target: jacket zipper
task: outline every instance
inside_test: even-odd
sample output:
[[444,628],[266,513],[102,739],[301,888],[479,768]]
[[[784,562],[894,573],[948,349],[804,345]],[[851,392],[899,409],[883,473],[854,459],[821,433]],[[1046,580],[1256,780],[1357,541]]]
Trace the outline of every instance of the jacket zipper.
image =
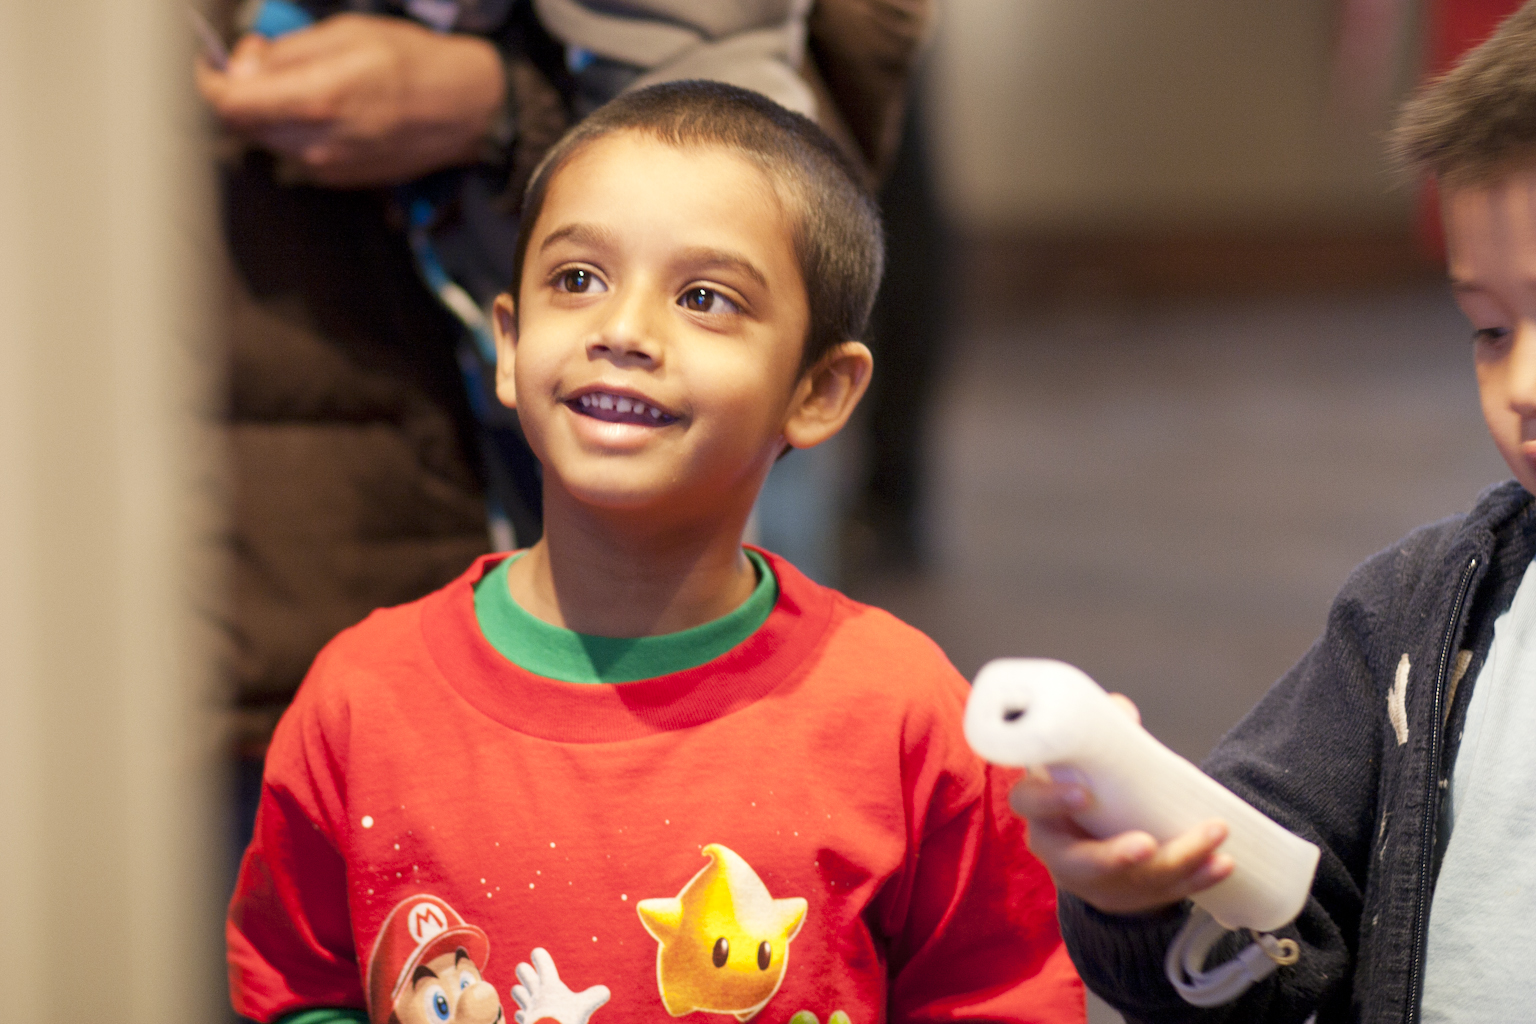
[[1463,615],[1472,577],[1479,563],[1479,557],[1473,556],[1466,565],[1461,575],[1451,616],[1442,640],[1433,700],[1429,747],[1429,767],[1426,787],[1425,814],[1421,831],[1420,874],[1413,924],[1414,945],[1409,978],[1409,999],[1404,1018],[1405,1024],[1418,1024],[1422,999],[1422,973],[1427,944],[1426,922],[1430,899],[1430,873],[1432,866],[1435,827],[1438,817],[1440,765],[1443,713],[1442,704],[1446,693],[1452,646]]

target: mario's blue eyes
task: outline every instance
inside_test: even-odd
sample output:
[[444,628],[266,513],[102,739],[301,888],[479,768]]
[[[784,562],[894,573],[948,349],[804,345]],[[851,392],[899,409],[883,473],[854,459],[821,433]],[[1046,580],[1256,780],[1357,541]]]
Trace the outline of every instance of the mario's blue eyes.
[[459,986],[460,992],[477,982],[475,976],[468,971],[464,971],[460,973]]
[[434,984],[424,993],[423,997],[429,1020],[436,1020],[442,1022],[446,1022],[450,1019],[451,1013],[450,1005],[442,988]]

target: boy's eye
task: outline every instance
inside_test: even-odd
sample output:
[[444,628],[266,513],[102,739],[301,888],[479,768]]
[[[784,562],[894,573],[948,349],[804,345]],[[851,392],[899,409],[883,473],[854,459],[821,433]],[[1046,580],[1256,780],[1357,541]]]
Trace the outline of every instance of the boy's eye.
[[704,287],[697,287],[688,290],[679,298],[679,304],[691,311],[703,313],[732,313],[739,312],[738,306],[716,290]]
[[1489,344],[1497,343],[1505,339],[1511,333],[1508,329],[1500,327],[1475,329],[1473,337],[1474,342]]
[[561,272],[556,276],[555,283],[559,290],[577,294],[606,291],[605,287],[599,279],[589,271],[578,268],[571,268]]

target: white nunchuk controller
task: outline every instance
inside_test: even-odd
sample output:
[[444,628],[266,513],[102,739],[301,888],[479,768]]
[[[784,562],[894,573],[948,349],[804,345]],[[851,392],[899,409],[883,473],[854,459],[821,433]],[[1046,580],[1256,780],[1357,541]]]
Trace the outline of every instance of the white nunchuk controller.
[[964,732],[970,746],[986,761],[1005,766],[1047,769],[1054,780],[1082,782],[1092,793],[1094,802],[1074,819],[1097,839],[1139,829],[1164,843],[1211,817],[1225,820],[1230,833],[1220,849],[1234,860],[1234,870],[1227,878],[1190,898],[1226,929],[1269,933],[1293,921],[1304,907],[1319,858],[1318,847],[1283,828],[1165,746],[1124,714],[1091,678],[1071,665],[1046,659],[998,659],[985,666],[977,677],[965,711]]

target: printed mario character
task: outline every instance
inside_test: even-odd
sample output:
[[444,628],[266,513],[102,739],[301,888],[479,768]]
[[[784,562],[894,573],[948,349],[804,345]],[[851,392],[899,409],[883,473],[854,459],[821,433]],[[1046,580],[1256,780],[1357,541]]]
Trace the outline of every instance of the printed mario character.
[[368,996],[370,1024],[498,1024],[503,1015],[499,997],[493,986],[482,979],[481,970],[488,960],[489,942],[483,930],[468,923],[443,899],[423,894],[405,899],[390,912],[377,936],[368,964]]

